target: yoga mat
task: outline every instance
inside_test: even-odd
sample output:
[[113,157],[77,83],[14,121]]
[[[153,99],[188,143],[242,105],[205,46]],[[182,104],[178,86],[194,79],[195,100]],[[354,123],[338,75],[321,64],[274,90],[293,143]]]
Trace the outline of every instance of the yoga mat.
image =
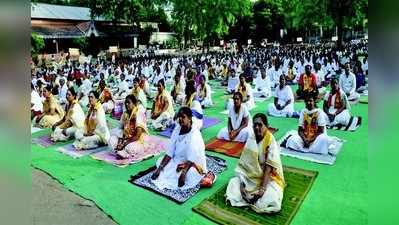
[[271,214],[258,214],[249,207],[233,207],[225,201],[225,195],[227,184],[221,188],[211,196],[203,201],[192,210],[219,224],[252,225],[264,225],[268,224],[277,225],[286,225],[290,224],[312,186],[318,174],[318,171],[313,171],[290,167],[284,167],[284,175],[287,185],[284,191],[284,195],[282,203],[282,207],[280,212]]
[[36,127],[31,127],[31,134],[35,133],[39,131],[43,130],[43,129]]
[[[203,122],[203,126],[201,130],[208,128],[217,124],[221,122],[221,120],[217,118],[204,117]],[[172,134],[174,128],[167,128],[167,129],[159,133],[159,135],[170,138]]]
[[[245,144],[245,143],[229,141],[215,138],[206,144],[206,150],[220,153],[233,157],[239,158],[244,148]],[[270,132],[273,134],[279,130],[276,128],[269,127]]]
[[206,150],[221,153],[230,156],[239,158],[244,147],[245,143],[228,141],[220,139],[215,138],[208,143],[206,145]]
[[[129,182],[135,185],[142,187],[162,196],[166,197],[171,200],[179,204],[183,203],[196,194],[200,189],[200,185],[198,184],[193,188],[182,190],[178,189],[178,190],[163,189],[163,190],[158,189],[152,182],[151,177],[156,167],[154,166],[131,177]],[[225,160],[221,158],[215,156],[211,156],[207,155],[206,158],[207,167],[208,171],[212,171],[216,175],[224,171],[227,167]]]
[[[312,162],[323,164],[332,165],[336,162],[336,157],[342,149],[343,141],[340,141],[337,146],[335,151],[337,151],[335,155],[330,154],[325,154],[309,153],[297,151],[280,146],[281,151],[280,152],[281,155],[287,156]],[[291,135],[297,132],[298,131],[289,131],[278,143],[281,145],[282,142]]]
[[97,148],[86,150],[76,150],[72,143],[64,146],[62,146],[57,148],[57,152],[58,151],[73,158],[79,158],[95,153],[109,149],[108,148],[108,146],[102,146]]
[[35,138],[32,139],[32,142],[41,146],[45,148],[46,148],[50,146],[55,144],[51,139],[49,135],[44,135],[46,136],[43,136]]
[[116,155],[112,150],[99,152],[91,155],[92,158],[98,160],[120,167],[126,167],[127,165],[136,163],[144,160],[158,155],[166,150],[169,143],[170,142],[166,139],[157,137],[158,136],[150,136],[148,140],[145,141],[144,145],[146,145],[145,152],[141,155],[131,157],[127,159],[123,159],[119,160],[116,157]]

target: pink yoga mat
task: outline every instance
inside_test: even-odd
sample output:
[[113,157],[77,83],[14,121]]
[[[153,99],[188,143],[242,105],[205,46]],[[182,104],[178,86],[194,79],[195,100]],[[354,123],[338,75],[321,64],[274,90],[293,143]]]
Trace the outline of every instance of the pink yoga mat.
[[46,148],[50,146],[56,144],[51,140],[50,136],[46,135],[47,136],[44,136],[32,139],[32,142],[37,144],[41,146]]

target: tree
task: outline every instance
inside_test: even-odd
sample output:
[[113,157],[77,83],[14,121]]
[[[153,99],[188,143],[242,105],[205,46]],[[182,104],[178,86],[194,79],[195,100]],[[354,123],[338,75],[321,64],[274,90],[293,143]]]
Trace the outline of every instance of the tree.
[[170,0],[173,8],[172,12],[173,26],[178,34],[178,38],[183,38],[185,47],[189,38],[196,38],[203,42],[203,46],[208,46],[212,39],[213,38],[219,38],[228,32],[230,27],[236,22],[238,17],[243,15],[250,14],[250,0],[235,0],[237,1],[224,0]]
[[32,56],[36,56],[40,51],[41,50],[45,47],[44,39],[35,33],[32,33],[31,36],[31,54]]

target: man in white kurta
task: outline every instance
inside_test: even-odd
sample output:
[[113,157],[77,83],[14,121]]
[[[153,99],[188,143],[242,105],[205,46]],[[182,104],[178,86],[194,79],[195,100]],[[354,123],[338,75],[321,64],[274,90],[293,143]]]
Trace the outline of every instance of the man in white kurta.
[[268,114],[272,116],[279,117],[290,117],[293,115],[294,111],[294,95],[290,86],[285,84],[285,78],[284,76],[280,76],[280,82],[279,86],[275,89],[275,93],[274,102],[269,104],[268,107]]
[[338,125],[346,126],[349,124],[351,116],[350,111],[350,105],[346,95],[339,87],[336,79],[331,80],[331,91],[325,95],[324,100],[323,109],[326,115],[327,125],[332,127]]
[[254,118],[254,135],[251,135],[246,143],[235,171],[235,176],[230,180],[226,190],[226,198],[232,206],[238,207],[249,206],[257,213],[271,213],[280,211],[282,202],[285,183],[282,165],[280,157],[280,148],[272,134],[267,128],[267,119],[265,115],[259,116],[257,114]]
[[338,138],[328,136],[326,130],[326,124],[324,112],[320,109],[315,107],[314,99],[311,97],[309,97],[305,100],[306,108],[300,113],[298,132],[292,135],[287,139],[286,146],[289,149],[307,153],[328,154],[336,154],[335,150],[339,150],[337,148],[339,140]]
[[253,93],[254,97],[258,97],[258,98],[262,97],[267,98],[271,96],[271,84],[270,77],[266,76],[266,72],[264,68],[262,68],[261,67],[260,72],[254,82],[255,84],[255,88],[253,91]]
[[347,96],[349,101],[354,102],[356,102],[360,97],[360,96],[356,91],[356,77],[353,73],[349,71],[349,64],[346,64],[345,67],[345,72],[340,75],[339,80],[339,84],[340,88],[344,91]]
[[242,101],[242,97],[241,93],[237,92],[233,96],[234,106],[229,107],[229,111],[228,126],[221,129],[216,137],[219,139],[223,139],[229,141],[243,142],[245,143],[247,139],[250,132],[250,115],[249,111],[245,105],[241,103]]
[[116,92],[114,94],[115,98],[118,99],[124,100],[129,93],[130,92],[129,88],[129,84],[128,83],[125,79],[125,75],[122,73],[120,76],[120,82],[118,84]]

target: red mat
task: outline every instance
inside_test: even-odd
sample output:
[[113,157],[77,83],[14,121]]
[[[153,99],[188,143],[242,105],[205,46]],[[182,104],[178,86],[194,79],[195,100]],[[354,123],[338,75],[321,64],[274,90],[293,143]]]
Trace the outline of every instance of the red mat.
[[[233,157],[239,158],[244,148],[245,144],[240,142],[228,141],[220,139],[215,138],[207,143],[206,146],[206,150],[212,151],[224,154]],[[275,133],[278,129],[269,127],[271,128],[268,129],[273,133]]]

